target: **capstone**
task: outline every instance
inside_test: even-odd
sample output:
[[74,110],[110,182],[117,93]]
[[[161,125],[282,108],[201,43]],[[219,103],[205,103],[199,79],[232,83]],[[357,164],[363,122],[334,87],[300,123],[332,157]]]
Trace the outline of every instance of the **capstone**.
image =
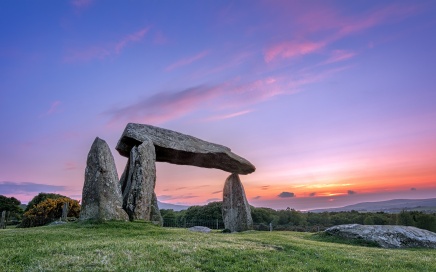
[[129,123],[126,127],[115,149],[123,156],[129,157],[132,148],[139,145],[148,139],[150,139],[155,147],[156,157],[156,161],[184,165],[190,165],[208,168],[217,168],[231,173],[244,174],[248,174],[254,172],[255,168],[250,162],[234,153],[227,147],[202,140],[189,135],[184,134],[170,130],[143,124]]

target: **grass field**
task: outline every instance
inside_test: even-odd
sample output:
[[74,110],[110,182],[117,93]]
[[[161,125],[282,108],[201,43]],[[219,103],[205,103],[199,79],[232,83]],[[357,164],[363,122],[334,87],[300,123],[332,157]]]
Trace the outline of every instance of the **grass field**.
[[72,223],[67,225],[42,227],[26,229],[10,229],[0,230],[0,271],[436,271],[436,250],[426,249],[391,250],[348,243],[318,234],[287,232],[258,232],[252,231],[241,233],[227,234],[216,232],[207,234],[190,232],[185,229],[176,229],[160,228],[144,222],[107,222],[102,224],[84,223]]

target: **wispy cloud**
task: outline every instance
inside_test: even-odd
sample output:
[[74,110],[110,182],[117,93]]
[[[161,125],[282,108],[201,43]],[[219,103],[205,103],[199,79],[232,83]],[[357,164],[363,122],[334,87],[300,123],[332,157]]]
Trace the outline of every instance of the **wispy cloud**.
[[61,102],[59,101],[53,101],[49,109],[45,112],[38,116],[41,117],[39,118],[51,115],[55,113],[60,105],[61,105]]
[[111,124],[118,121],[139,122],[144,122],[152,124],[157,124],[180,117],[189,112],[194,110],[200,103],[203,103],[222,94],[222,89],[218,87],[200,86],[190,88],[177,92],[165,92],[159,93],[139,101],[131,105],[122,108],[110,110],[106,112],[111,118]]
[[282,192],[277,196],[280,198],[291,198],[295,197],[295,194],[292,192]]
[[3,181],[1,182],[0,183],[0,192],[3,194],[13,195],[14,194],[39,193],[42,192],[54,192],[65,191],[66,187],[65,186],[61,186],[45,184],[41,184],[29,182],[17,182]]
[[145,27],[135,32],[128,34],[121,38],[120,40],[99,45],[95,45],[85,48],[71,48],[67,49],[67,53],[64,57],[64,61],[68,63],[72,62],[76,62],[89,61],[95,59],[99,59],[101,60],[114,55],[120,54],[125,47],[132,43],[138,42],[144,38],[150,27]]
[[353,195],[357,193],[357,192],[352,190],[348,190],[347,193],[349,195]]
[[222,190],[218,190],[220,191],[215,191],[210,194],[217,194],[222,192]]
[[187,195],[161,195],[156,197],[161,201],[174,200],[178,200],[189,199],[196,198],[199,196]]
[[79,9],[85,8],[91,5],[93,1],[94,0],[72,0],[70,3],[76,8],[81,8]]
[[256,200],[261,198],[261,196],[257,196],[252,198],[254,199],[252,200]]
[[316,192],[312,192],[308,195],[311,197],[312,197],[316,196]]
[[[299,25],[299,28],[292,30],[296,33],[296,37],[303,37],[312,36],[316,34],[320,37],[325,37],[317,40],[302,40],[299,38],[292,37],[287,40],[277,42],[268,46],[264,53],[264,59],[267,63],[272,61],[293,58],[319,52],[336,41],[377,26],[395,21],[396,20],[401,20],[416,13],[422,8],[417,5],[394,4],[368,12],[362,15],[352,16],[342,14],[337,10],[325,6],[315,9],[297,11],[302,8],[291,4],[286,7],[293,15],[294,24],[289,25]],[[331,58],[329,63],[344,60],[354,55],[341,53],[340,55]],[[279,4],[276,8],[283,9],[283,5]],[[289,20],[289,14],[286,14],[286,20]]]
[[233,113],[221,115],[217,115],[213,116],[210,117],[205,119],[205,121],[212,121],[228,119],[243,115],[247,114],[253,111],[254,110],[243,110],[245,111],[241,111]]
[[212,202],[222,201],[222,199],[216,198],[210,198],[212,199],[207,199],[206,202],[209,202],[207,203]]
[[209,50],[205,50],[193,56],[187,57],[179,60],[173,63],[166,67],[165,71],[170,71],[180,67],[188,65],[203,58],[209,54]]
[[64,169],[67,170],[74,170],[78,169],[78,166],[76,162],[68,161],[70,162],[66,162],[64,166]]
[[410,188],[411,191],[415,191],[418,190],[414,187]]
[[279,58],[280,59],[285,59],[300,56],[306,55],[320,50],[326,45],[325,41],[316,42],[306,41],[298,42],[300,41],[288,41],[286,42],[282,42],[274,45],[267,49],[264,55],[264,58],[267,63]]
[[356,53],[351,51],[345,50],[333,50],[329,58],[325,61],[324,60],[323,64],[329,64],[344,61],[353,57],[357,54]]

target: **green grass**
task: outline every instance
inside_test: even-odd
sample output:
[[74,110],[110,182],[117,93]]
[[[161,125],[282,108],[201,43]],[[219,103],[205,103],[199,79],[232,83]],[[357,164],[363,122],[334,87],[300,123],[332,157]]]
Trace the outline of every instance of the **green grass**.
[[348,243],[333,238],[318,234],[287,232],[257,232],[253,231],[233,234],[226,234],[215,232],[208,234],[190,232],[185,229],[176,229],[160,228],[144,222],[108,222],[103,224],[85,223],[75,223],[59,226],[52,226],[24,229],[10,229],[0,230],[0,271],[436,271],[436,250],[424,249],[391,250]]

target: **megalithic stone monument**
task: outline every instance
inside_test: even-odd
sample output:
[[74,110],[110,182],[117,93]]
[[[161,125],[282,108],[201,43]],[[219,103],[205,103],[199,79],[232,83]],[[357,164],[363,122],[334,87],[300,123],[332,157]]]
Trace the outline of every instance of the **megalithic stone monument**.
[[252,228],[251,212],[238,174],[248,174],[255,171],[255,166],[245,159],[235,154],[227,147],[202,140],[192,136],[169,130],[148,125],[129,123],[126,127],[116,147],[120,154],[128,158],[127,164],[119,182],[117,182],[117,174],[113,158],[107,145],[103,140],[96,138],[89,152],[85,177],[85,183],[83,189],[81,219],[114,219],[129,220],[141,219],[163,225],[163,221],[158,206],[157,198],[154,191],[156,180],[156,161],[184,165],[190,165],[208,168],[214,168],[233,173],[226,181],[224,188],[223,215],[225,226],[232,231],[244,231]]
[[244,188],[237,174],[232,174],[226,179],[223,191],[223,200],[222,209],[224,224],[225,228],[233,232],[237,232],[252,229],[253,223],[251,213],[251,209],[246,198]]
[[88,154],[87,160],[87,164],[85,172],[85,180],[82,195],[82,206],[80,216],[80,220],[94,219],[101,220],[128,220],[127,214],[122,208],[122,200],[121,189],[115,165],[114,159],[106,142],[103,140],[97,137],[94,141]]

